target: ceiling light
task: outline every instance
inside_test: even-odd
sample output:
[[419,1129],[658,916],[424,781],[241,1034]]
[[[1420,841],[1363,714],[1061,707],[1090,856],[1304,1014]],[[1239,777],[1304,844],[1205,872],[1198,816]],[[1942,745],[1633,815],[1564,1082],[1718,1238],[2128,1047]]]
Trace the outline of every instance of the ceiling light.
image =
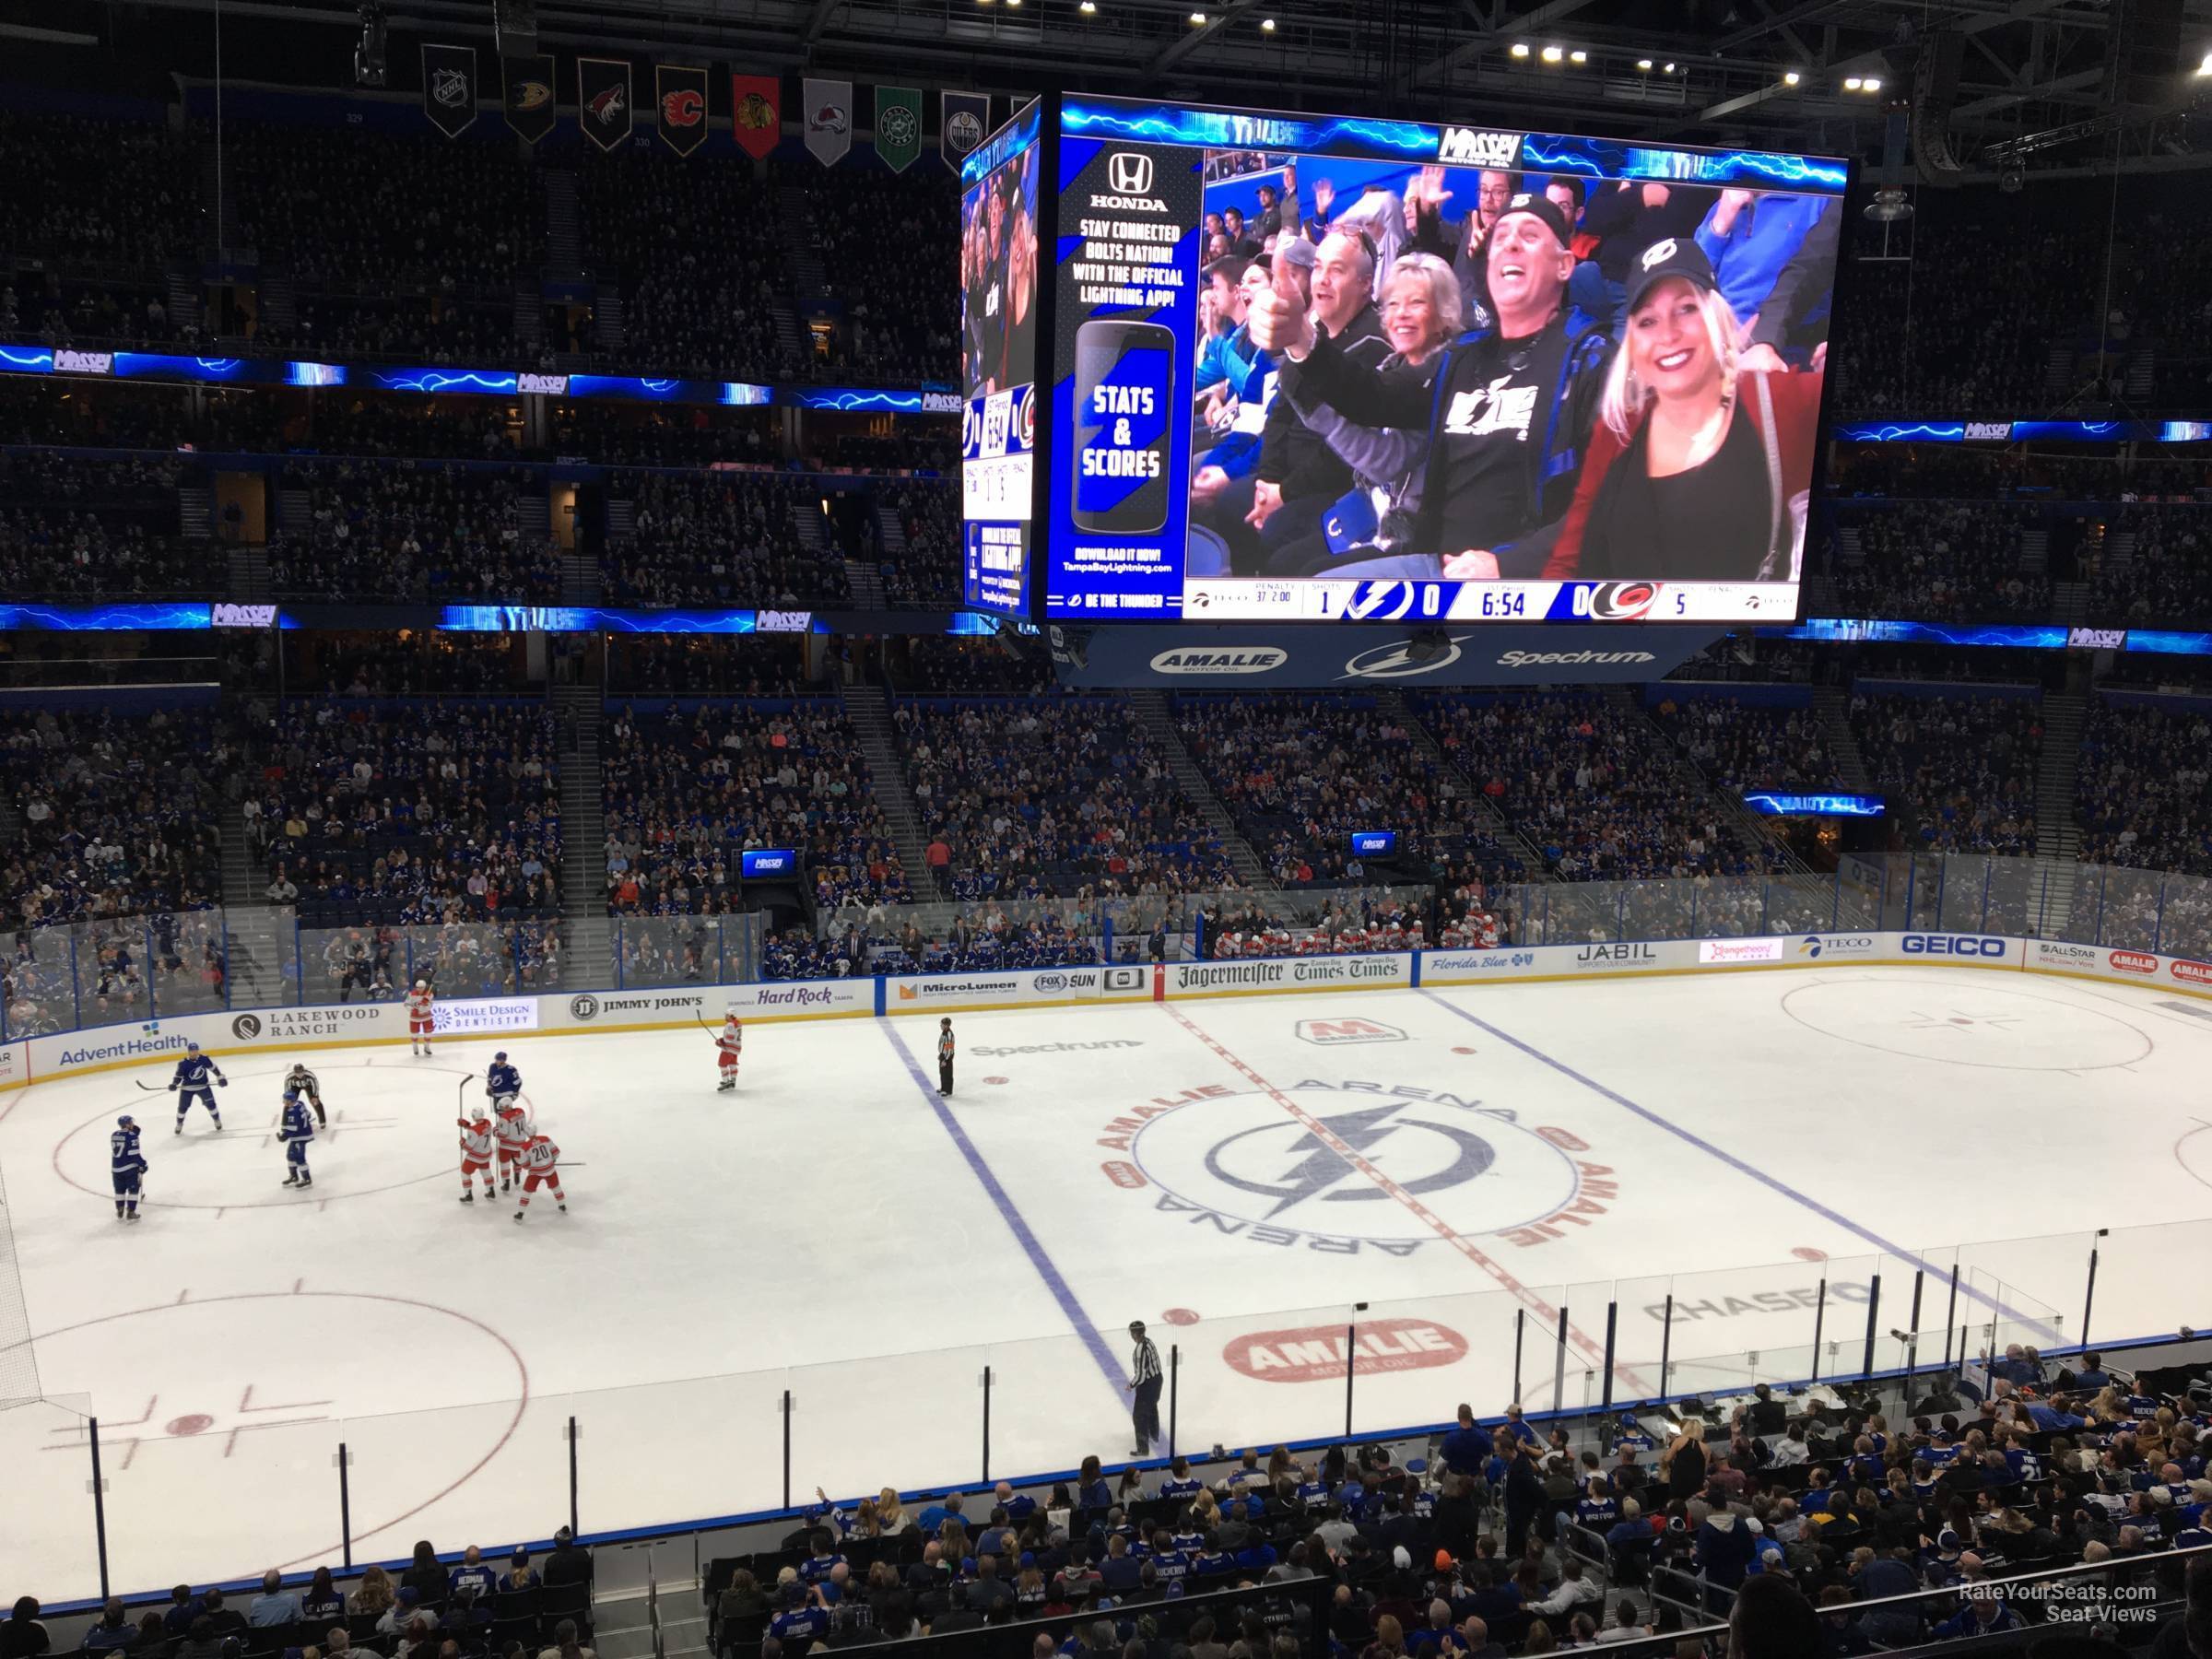
[[1511,55],[1517,59],[1526,59],[1530,54],[1531,49],[1527,43],[1517,41],[1511,46]]
[[1564,56],[1563,49],[1557,45],[1547,45],[1542,49],[1541,57],[1547,64],[1559,64]]
[[1641,58],[1637,61],[1637,68],[1642,72],[1650,72],[1653,67],[1653,61],[1648,58]]
[[1843,83],[1844,90],[1855,92],[1861,90],[1863,86],[1862,78],[1854,76],[1846,78]]
[[1276,28],[1276,20],[1272,18],[1267,18],[1261,20],[1260,27],[1263,32],[1273,32]]
[[1079,10],[1082,15],[1094,15],[1098,9],[1094,0],[1080,0]]
[[1206,14],[1202,11],[1194,11],[1189,16],[1189,21],[1194,26],[1204,26],[1207,20]]
[[1675,62],[1669,61],[1663,65],[1663,72],[1669,75],[1677,73],[1677,65]]
[[1576,49],[1570,53],[1570,60],[1572,64],[1579,65],[1586,64],[1588,60],[1587,50]]
[[1800,82],[1801,76],[1798,72],[1793,70],[1785,73],[1783,78],[1785,85],[1791,87],[1796,87]]
[[2212,76],[2212,52],[2208,52],[2195,72],[2199,76]]
[[1863,82],[1863,90],[1870,94],[1878,92],[1882,88],[1883,82],[1877,77],[1866,77]]

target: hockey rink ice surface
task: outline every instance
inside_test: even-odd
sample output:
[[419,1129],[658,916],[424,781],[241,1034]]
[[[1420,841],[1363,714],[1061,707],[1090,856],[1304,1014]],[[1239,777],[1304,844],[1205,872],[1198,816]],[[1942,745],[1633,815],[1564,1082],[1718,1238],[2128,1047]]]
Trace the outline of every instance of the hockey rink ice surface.
[[[275,1128],[284,1054],[232,1062],[220,1136],[198,1112],[178,1138],[162,1065],[40,1084],[0,1100],[0,1151],[45,1403],[0,1413],[0,1559],[49,1603],[97,1592],[83,1413],[100,1418],[112,1580],[119,1592],[339,1561],[338,1443],[347,1444],[354,1561],[547,1537],[569,1514],[568,1420],[577,1419],[578,1512],[587,1534],[743,1513],[782,1501],[784,1391],[790,1391],[793,1498],[977,1481],[984,1367],[992,1373],[990,1473],[1014,1477],[1127,1453],[1128,1321],[1180,1349],[1179,1444],[1186,1451],[1342,1434],[1346,1390],[1335,1346],[1357,1321],[1359,1431],[1442,1421],[1462,1398],[1494,1413],[1513,1392],[1515,1314],[1526,1313],[1521,1393],[1533,1410],[1597,1399],[1607,1301],[1618,1302],[1616,1398],[1656,1393],[1664,1299],[1677,1297],[1669,1381],[1677,1391],[1807,1375],[1818,1284],[1829,1280],[1821,1372],[1863,1365],[1868,1286],[1882,1275],[1877,1365],[1900,1365],[1915,1268],[1927,1268],[1923,1366],[1938,1358],[1953,1264],[1965,1286],[1956,1319],[2000,1340],[2074,1341],[2091,1233],[2106,1226],[2092,1329],[2107,1344],[2211,1323],[2189,1223],[2212,1215],[2212,1003],[2022,973],[1873,966],[1602,982],[1254,997],[960,1015],[958,1090],[935,1095],[933,1017],[751,1025],[738,1094],[717,1095],[710,1039],[680,1032],[452,1042],[420,1062],[392,1047],[310,1053],[331,1112],[310,1194],[286,1191]],[[570,1209],[458,1204],[454,1107],[500,1045],[520,1064],[539,1123],[560,1145]],[[146,1124],[147,1218],[128,1229],[112,1218],[106,1136],[123,1112]]]

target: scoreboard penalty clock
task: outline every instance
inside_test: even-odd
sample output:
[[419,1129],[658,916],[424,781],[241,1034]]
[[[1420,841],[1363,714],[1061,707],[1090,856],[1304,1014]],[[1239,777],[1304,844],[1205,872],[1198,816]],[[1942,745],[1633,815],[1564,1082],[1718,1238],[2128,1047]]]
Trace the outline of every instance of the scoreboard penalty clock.
[[1789,624],[1799,615],[1808,502],[1815,489],[1848,162],[1784,152],[1653,145],[1527,130],[1497,108],[1435,124],[1051,94],[1033,101],[963,159],[961,185],[963,603],[1041,625],[1126,623]]

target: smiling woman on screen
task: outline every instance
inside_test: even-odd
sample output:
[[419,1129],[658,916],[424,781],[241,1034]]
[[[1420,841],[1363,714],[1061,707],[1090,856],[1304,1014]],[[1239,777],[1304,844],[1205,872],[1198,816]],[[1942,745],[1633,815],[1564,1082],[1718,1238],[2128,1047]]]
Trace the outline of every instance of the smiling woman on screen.
[[1739,323],[1718,290],[1708,257],[1688,239],[1655,242],[1637,258],[1628,285],[1625,331],[1607,375],[1585,465],[1544,573],[1548,578],[1622,578],[1675,581],[1791,581],[1799,564],[1823,375],[1746,370],[1738,360]]

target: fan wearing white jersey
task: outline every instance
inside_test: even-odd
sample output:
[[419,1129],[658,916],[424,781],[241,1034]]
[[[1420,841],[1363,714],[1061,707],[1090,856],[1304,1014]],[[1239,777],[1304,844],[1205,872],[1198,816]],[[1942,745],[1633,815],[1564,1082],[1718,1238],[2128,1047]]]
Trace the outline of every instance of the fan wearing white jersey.
[[735,1090],[742,1048],[742,1025],[738,1017],[733,1013],[726,1017],[725,1025],[716,1037],[719,1069],[718,1093]]
[[405,999],[407,1013],[413,1057],[425,1057],[430,1054],[430,1040],[433,1029],[433,995],[426,981],[418,979]]
[[475,1119],[460,1118],[456,1120],[462,1133],[460,1137],[462,1203],[474,1204],[471,1175],[481,1175],[486,1199],[492,1197],[494,1191],[491,1171],[496,1134],[490,1120],[480,1112]]

